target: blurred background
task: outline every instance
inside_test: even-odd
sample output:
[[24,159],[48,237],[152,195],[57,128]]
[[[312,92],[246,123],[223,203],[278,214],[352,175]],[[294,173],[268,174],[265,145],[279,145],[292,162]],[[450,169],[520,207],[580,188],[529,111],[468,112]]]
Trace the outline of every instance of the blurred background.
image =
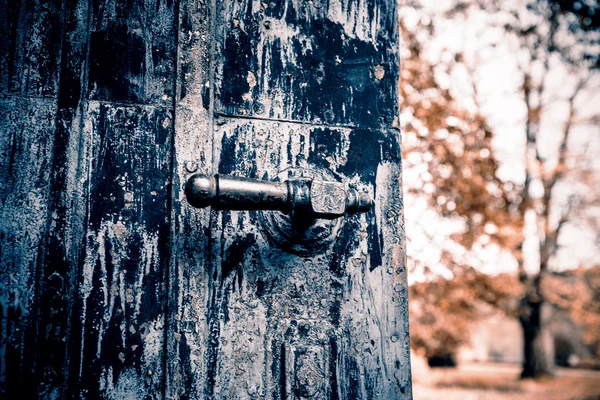
[[528,0],[484,1],[400,0],[399,25],[401,40],[401,127],[403,136],[405,211],[410,288],[410,320],[414,391],[414,399],[600,399],[600,8],[596,1]]

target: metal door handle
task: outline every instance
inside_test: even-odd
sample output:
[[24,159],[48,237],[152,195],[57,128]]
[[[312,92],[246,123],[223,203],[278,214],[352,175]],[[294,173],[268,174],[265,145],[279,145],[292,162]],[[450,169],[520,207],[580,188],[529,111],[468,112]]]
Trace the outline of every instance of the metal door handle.
[[279,210],[285,213],[296,211],[310,214],[315,218],[322,218],[331,219],[339,217],[346,213],[351,214],[368,211],[373,205],[372,199],[366,194],[351,188],[346,188],[346,184],[335,182],[327,182],[311,179],[288,180],[283,182],[273,182],[222,175],[207,176],[200,174],[195,174],[188,179],[185,188],[185,194],[190,205],[199,208],[211,206],[218,210]]

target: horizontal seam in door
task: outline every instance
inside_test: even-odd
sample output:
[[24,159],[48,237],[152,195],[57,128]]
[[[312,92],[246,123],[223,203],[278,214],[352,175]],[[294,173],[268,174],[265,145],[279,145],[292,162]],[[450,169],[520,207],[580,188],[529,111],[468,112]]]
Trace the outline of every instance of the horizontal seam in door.
[[0,94],[0,101],[10,99],[20,99],[39,100],[51,102],[53,101],[57,101],[59,97],[43,96],[35,96],[19,94],[13,94],[4,93]]
[[[160,108],[172,110],[174,109],[173,105],[167,105],[155,103],[153,104],[135,103],[121,102],[90,99],[92,100],[85,100],[89,104],[104,104],[122,107],[139,107]],[[19,94],[0,94],[0,101],[5,100],[16,99],[20,99],[35,100],[53,102],[58,100],[58,97],[38,96],[31,96]]]
[[220,112],[216,112],[213,114],[217,117],[237,119],[252,120],[270,122],[277,122],[308,126],[317,127],[326,127],[348,129],[380,130],[385,130],[400,131],[400,129],[396,127],[387,126],[377,127],[363,127],[351,125],[347,125],[331,124],[324,123],[306,122],[297,120],[293,120],[261,117],[253,116],[236,115],[228,114]]

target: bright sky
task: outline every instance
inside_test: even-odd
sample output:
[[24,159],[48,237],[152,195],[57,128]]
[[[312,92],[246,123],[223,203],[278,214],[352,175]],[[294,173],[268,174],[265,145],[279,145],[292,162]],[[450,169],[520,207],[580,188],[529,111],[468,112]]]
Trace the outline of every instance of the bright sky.
[[[518,91],[519,77],[517,56],[513,44],[504,38],[502,29],[491,29],[491,17],[481,13],[461,22],[436,19],[438,37],[429,44],[428,57],[435,63],[443,53],[442,49],[446,48],[457,52],[463,50],[468,61],[476,66],[476,76],[480,103],[495,133],[494,145],[496,154],[501,164],[499,174],[502,179],[522,181],[524,177],[523,156],[525,145],[524,128],[525,108]],[[461,230],[461,223],[441,222],[439,217],[427,207],[426,200],[407,195],[405,200],[406,230],[409,238],[408,255],[446,277],[452,276],[439,261],[441,249],[448,248],[448,235]],[[567,109],[564,100],[574,86],[575,78],[562,69],[556,68],[548,80],[548,91],[552,96],[553,101],[542,117],[542,155],[553,161],[556,157],[561,130],[566,119]],[[560,249],[551,267],[558,269],[574,268],[580,265],[600,265],[598,233],[588,226],[572,224],[565,226],[559,239]],[[511,272],[516,270],[516,263],[511,256],[501,251],[495,246],[487,246],[482,242],[471,254],[454,245],[452,251],[488,273]],[[571,148],[587,152],[586,159],[593,165],[596,172],[596,184],[600,183],[600,127],[587,125],[574,129],[571,138]],[[424,14],[439,15],[450,2],[446,1],[423,0],[425,13],[406,7],[399,8],[401,16],[408,27]],[[533,272],[537,269],[538,251],[535,233],[535,216],[532,212],[527,219],[529,236],[525,244],[527,269]],[[578,108],[583,117],[600,113],[600,91],[589,91],[582,95]],[[454,76],[448,77],[447,82],[457,93],[471,94],[466,72],[458,71]],[[564,202],[578,183],[569,182],[557,188],[557,199]],[[418,178],[418,173],[405,167],[403,179],[409,186]],[[424,271],[419,268],[411,272],[410,281],[424,280]],[[597,184],[593,190],[589,189],[585,196],[597,199],[600,190]],[[596,76],[597,82],[600,88],[600,76]],[[493,48],[491,42],[497,43]]]

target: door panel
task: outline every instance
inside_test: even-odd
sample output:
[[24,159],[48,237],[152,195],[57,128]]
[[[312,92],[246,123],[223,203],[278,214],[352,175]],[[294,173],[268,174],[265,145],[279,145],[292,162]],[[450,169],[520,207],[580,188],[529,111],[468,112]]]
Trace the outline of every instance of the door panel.
[[[31,385],[36,358],[35,344],[37,336],[41,283],[39,267],[43,259],[49,208],[51,203],[51,166],[54,154],[60,57],[61,5],[60,0],[40,2],[0,0],[0,377],[0,398],[10,397],[11,393],[19,393],[26,397],[32,392]],[[54,291],[62,289],[64,282],[60,277],[47,277],[48,285]],[[53,300],[47,297],[46,302]]]
[[278,212],[213,212],[211,220],[210,267],[206,292],[196,293],[208,317],[209,334],[204,362],[207,366],[206,395],[227,398],[292,398],[315,396],[319,398],[401,398],[410,396],[406,311],[406,289],[404,263],[404,243],[401,239],[402,212],[398,182],[400,153],[397,132],[324,127],[301,124],[225,118],[218,118],[215,127],[215,163],[220,173],[256,178],[284,179],[287,171],[295,171],[350,183],[373,194],[376,200],[375,211],[338,220],[318,222],[314,230],[323,229],[326,235],[312,232],[309,238],[282,237],[290,227],[287,219]]
[[[0,91],[27,98],[0,100],[2,107],[16,107],[0,128],[14,144],[11,157],[3,158],[2,167],[13,168],[15,180],[1,212],[19,216],[17,225],[2,221],[2,232],[12,232],[2,238],[2,325],[11,336],[9,346],[2,347],[1,385],[7,385],[7,398],[83,398],[162,397],[164,382],[166,306],[166,276],[169,263],[169,222],[174,120],[173,103],[176,49],[176,4],[172,1],[66,0],[0,2],[2,28],[8,28],[9,43],[2,50]],[[17,263],[11,261],[18,253],[28,254]],[[18,281],[3,282],[6,275],[18,277]],[[25,190],[29,191],[27,204],[21,201]],[[34,198],[47,191],[47,200]]]
[[327,1],[322,0],[265,2],[249,0],[218,2],[216,36],[218,53],[216,83],[217,112],[228,115],[245,116],[376,128],[397,125],[398,106],[395,95],[398,75],[397,36],[395,3],[385,0],[358,2],[349,0]]
[[[211,54],[209,23],[210,11],[204,2],[182,6],[179,67],[181,86],[176,114],[173,239],[174,262],[170,274],[170,308],[167,395],[176,398],[309,398],[411,398],[402,209],[400,186],[400,153],[395,88],[398,75],[394,8],[384,3],[356,5],[331,3],[330,8],[294,3],[225,2],[216,4],[215,53]],[[372,212],[334,221],[319,221],[307,234],[297,231],[280,212],[193,210],[184,199],[181,187],[194,172],[227,174],[244,177],[274,180],[303,175],[350,183],[374,196],[377,204]],[[215,84],[209,81],[214,68]]]
[[[188,304],[193,304],[199,320],[181,335],[181,342],[197,344],[192,370],[200,371],[192,398],[411,398],[400,167],[400,152],[395,85],[398,77],[394,7],[385,3],[363,4],[219,2],[216,17],[215,82],[202,104],[214,108],[215,119],[205,127],[212,138],[212,160],[198,162],[201,172],[274,180],[304,175],[349,183],[374,195],[376,206],[371,212],[332,221],[319,221],[305,233],[295,227],[279,212],[213,211],[207,221],[207,210],[192,211],[200,221],[209,222],[202,245],[206,245],[205,256],[197,255],[194,276],[196,291],[188,291]],[[181,361],[195,349],[179,346]],[[201,145],[203,158],[209,149]],[[183,183],[191,171],[184,171]]]
[[169,228],[168,217],[171,149],[172,113],[169,109],[141,106],[119,106],[91,101],[88,106],[88,128],[83,132],[90,136],[89,175],[88,181],[90,202],[85,245],[86,249],[79,286],[81,330],[81,353],[79,385],[81,396],[89,398],[122,398],[126,396],[141,397],[162,391],[166,297],[165,277],[169,259]]
[[74,284],[72,316],[79,322],[72,325],[71,340],[77,344],[72,345],[68,356],[72,361],[69,388],[73,397],[94,398],[158,398],[164,387],[164,351],[167,299],[166,279],[170,252],[170,227],[169,220],[174,118],[173,101],[177,32],[175,3],[170,0],[139,0],[133,1],[95,0],[88,3],[89,9],[81,8],[81,14],[86,16],[85,30],[77,32],[85,35],[86,57],[83,61],[85,79],[81,82],[81,110],[83,121],[76,133],[81,141],[79,169],[85,188],[86,209],[83,230],[84,234],[79,279]]
[[[33,361],[33,354],[23,346],[36,336],[31,329],[36,317],[37,266],[40,261],[41,245],[44,241],[49,202],[50,180],[49,167],[51,163],[56,112],[56,99],[33,99],[10,97],[0,101],[0,189],[0,305],[0,398],[6,398],[6,393],[13,393],[21,388],[24,382],[31,378],[29,368]],[[52,282],[60,287],[61,281]]]

